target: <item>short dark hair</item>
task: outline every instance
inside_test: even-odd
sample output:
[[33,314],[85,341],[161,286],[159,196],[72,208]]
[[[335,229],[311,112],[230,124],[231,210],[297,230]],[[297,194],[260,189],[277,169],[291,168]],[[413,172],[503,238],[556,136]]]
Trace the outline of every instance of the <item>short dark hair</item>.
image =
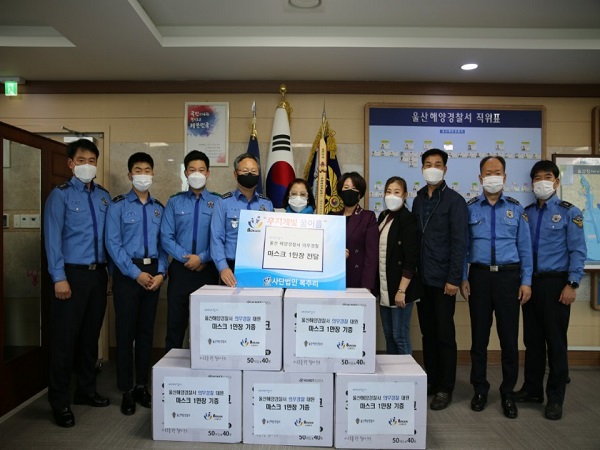
[[210,167],[210,163],[209,159],[205,153],[197,150],[192,150],[185,156],[184,161],[184,168],[186,171],[188,166],[191,161],[200,160],[204,162],[206,166],[207,171]]
[[365,195],[366,189],[366,182],[364,178],[357,172],[347,172],[342,175],[338,181],[337,186],[336,185],[338,194],[342,191],[343,183],[349,178],[350,178],[354,186],[358,191],[362,199]]
[[258,164],[259,172],[260,170],[260,162],[256,156],[252,154],[248,153],[243,153],[236,157],[233,164],[235,170],[238,170],[239,165],[242,160],[247,159],[253,159]]
[[100,157],[99,156],[99,151],[96,145],[90,140],[81,138],[76,141],[70,142],[67,146],[66,150],[68,158],[73,159],[75,155],[78,150],[89,151],[95,154],[96,158]]
[[486,162],[492,159],[496,159],[502,164],[504,172],[505,170],[506,172],[506,163],[505,159],[501,156],[494,156],[490,155],[483,158],[480,162],[480,172],[481,174],[482,170],[483,167]]
[[560,177],[560,171],[557,165],[553,162],[549,160],[542,160],[534,164],[530,172],[530,177],[532,181],[539,172],[548,173],[552,173],[556,179]]
[[154,166],[154,162],[153,159],[149,154],[142,152],[138,152],[133,154],[129,157],[127,165],[128,165],[128,171],[131,172],[135,163],[141,162],[145,162],[149,164],[153,170]]
[[407,185],[406,181],[402,178],[398,176],[392,176],[385,182],[384,193],[390,185],[395,182],[399,183],[402,187],[405,193],[407,192]]
[[296,178],[290,182],[286,189],[284,194],[282,207],[285,208],[289,205],[288,200],[289,200],[289,196],[291,189],[294,184],[303,184],[308,192],[308,198],[307,205],[316,208],[316,204],[314,195],[312,190],[307,181],[302,178]]
[[440,149],[434,148],[433,148],[424,152],[421,157],[422,163],[422,165],[424,165],[427,158],[431,156],[438,155],[441,157],[444,165],[445,167],[447,164],[448,158],[448,154],[444,151]]

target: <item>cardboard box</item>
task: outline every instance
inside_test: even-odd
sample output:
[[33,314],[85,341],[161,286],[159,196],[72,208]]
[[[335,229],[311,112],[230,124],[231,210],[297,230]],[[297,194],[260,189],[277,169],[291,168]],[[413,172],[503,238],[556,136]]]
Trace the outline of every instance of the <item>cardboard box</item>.
[[337,373],[335,381],[335,448],[426,449],[427,391],[427,375],[410,355],[378,355],[375,374],[363,374]]
[[329,447],[333,446],[333,373],[296,373],[245,371],[243,379],[243,442],[250,444],[310,446]]
[[242,433],[242,419],[240,405],[242,401],[242,372],[229,370],[196,370],[190,368],[190,349],[173,349],[153,367],[152,386],[153,397],[152,408],[152,434],[154,440],[231,443],[241,443]]
[[308,371],[327,372],[370,373],[375,372],[376,340],[377,325],[376,318],[376,299],[367,289],[356,289],[345,291],[317,291],[288,289],[285,293],[283,318],[284,326],[284,336],[283,367],[286,372],[304,372]]
[[223,286],[205,286],[190,295],[190,333],[191,367],[195,369],[267,370],[279,371],[282,365],[282,298],[283,290],[278,288],[231,288]]

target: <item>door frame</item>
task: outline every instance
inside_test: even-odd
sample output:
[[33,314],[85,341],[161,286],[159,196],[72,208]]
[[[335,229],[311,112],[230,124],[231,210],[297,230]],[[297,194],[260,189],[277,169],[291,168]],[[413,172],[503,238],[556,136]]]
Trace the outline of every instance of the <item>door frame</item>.
[[[32,351],[5,362],[4,357],[4,279],[0,276],[0,417],[17,406],[46,388],[48,384],[49,354],[50,291],[52,283],[47,269],[47,261],[44,246],[43,227],[41,227],[40,253],[41,263],[41,290],[40,309],[41,345]],[[41,153],[41,174],[40,211],[41,223],[43,223],[43,208],[50,191],[56,186],[67,180],[70,176],[67,165],[66,145],[62,143],[27,131],[0,121],[0,140],[5,139],[39,149]],[[4,245],[3,232],[0,236],[0,255],[3,255]],[[0,189],[3,194],[3,170],[0,174]],[[4,209],[3,200],[3,195],[0,195],[0,209]],[[4,261],[0,256],[0,266],[4,274]]]

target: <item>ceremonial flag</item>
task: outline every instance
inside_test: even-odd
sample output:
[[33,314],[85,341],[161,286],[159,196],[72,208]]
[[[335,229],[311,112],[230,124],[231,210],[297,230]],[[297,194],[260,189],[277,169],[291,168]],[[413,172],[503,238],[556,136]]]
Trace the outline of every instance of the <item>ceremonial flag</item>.
[[293,156],[290,135],[290,128],[288,114],[289,105],[284,101],[276,108],[274,119],[267,164],[266,193],[275,208],[283,208],[284,195],[288,185],[295,177]]
[[329,128],[329,124],[325,117],[324,112],[322,125],[313,143],[305,169],[304,177],[312,188],[314,193],[317,207],[316,214],[328,214],[331,212],[337,212],[343,209],[340,198],[337,191],[337,185],[338,179],[342,176],[337,158],[337,147],[335,139],[335,132]]
[[[247,153],[251,154],[256,157],[259,163],[259,169],[260,167],[260,153],[256,129],[256,105],[253,101],[252,110],[253,115],[252,120],[252,124],[251,133],[248,146]],[[261,194],[263,191],[263,173],[261,169],[261,172],[256,190],[257,193]]]

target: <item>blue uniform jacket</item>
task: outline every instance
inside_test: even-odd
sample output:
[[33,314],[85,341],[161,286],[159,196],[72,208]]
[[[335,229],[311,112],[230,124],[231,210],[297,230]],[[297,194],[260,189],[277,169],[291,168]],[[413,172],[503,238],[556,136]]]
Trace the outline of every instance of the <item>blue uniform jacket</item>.
[[105,188],[92,182],[90,191],[88,191],[86,185],[77,178],[73,176],[70,180],[52,190],[46,202],[44,212],[44,237],[48,263],[48,269],[53,282],[63,281],[67,279],[64,268],[65,263],[85,265],[96,263],[105,263],[107,259],[104,244],[104,232],[106,215],[110,199],[110,194]]
[[106,224],[106,247],[111,258],[123,275],[135,280],[143,271],[132,262],[132,259],[153,258],[158,259],[158,273],[166,273],[168,261],[167,253],[160,247],[159,234],[164,211],[164,207],[160,202],[149,195],[146,204],[142,204],[133,189],[128,194],[115,197],[109,206]]
[[[213,212],[220,197],[204,188],[197,199],[193,191],[190,189],[186,191],[180,192],[172,196],[167,203],[161,227],[161,244],[167,253],[180,262],[184,264],[189,260],[182,255],[192,254],[194,237],[196,240],[196,248],[194,254],[198,255],[203,264],[211,261],[210,248],[210,230]],[[195,237],[194,234],[194,227],[196,204],[198,208],[198,216]]]
[[255,192],[250,202],[238,188],[235,191],[224,194],[216,205],[211,224],[211,244],[210,249],[212,258],[219,272],[228,267],[227,259],[234,260],[236,252],[240,210],[273,211],[273,206],[271,201],[266,197]]
[[581,210],[568,202],[560,200],[557,196],[553,194],[540,209],[537,202],[528,206],[525,210],[529,218],[529,225],[532,241],[534,260],[536,264],[536,272],[568,272],[568,281],[581,282],[587,251],[583,226],[583,216]]
[[[490,205],[483,193],[468,202],[469,222],[469,235],[468,262],[489,265],[521,264],[521,284],[531,286],[533,267],[532,251],[529,227],[527,222],[528,218],[519,202],[511,197],[502,194],[494,206]],[[492,261],[492,246],[495,246],[495,262]],[[466,262],[464,268],[464,279],[467,279]]]

